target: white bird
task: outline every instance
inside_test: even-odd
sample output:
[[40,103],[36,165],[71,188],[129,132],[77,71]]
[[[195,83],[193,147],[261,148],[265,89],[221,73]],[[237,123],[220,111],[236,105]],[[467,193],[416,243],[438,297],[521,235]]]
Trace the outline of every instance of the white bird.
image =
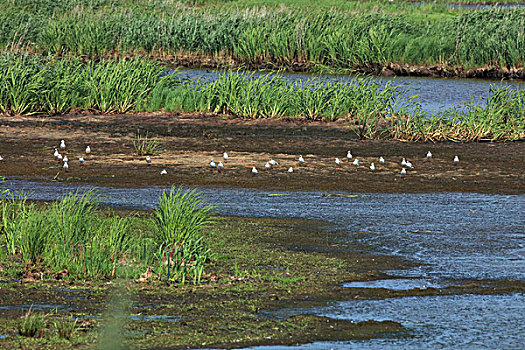
[[352,164],[355,166],[359,166],[359,160],[356,158],[353,162]]
[[267,170],[271,169],[271,166],[269,162],[266,162],[265,166],[264,167],[265,170]]
[[414,168],[414,167],[410,161],[407,161],[406,164],[407,167],[411,169]]
[[216,168],[216,164],[213,159],[212,159],[209,164],[210,167],[212,168]]
[[66,148],[65,141],[63,140],[61,140],[59,148],[60,146],[61,149],[65,149]]
[[302,155],[300,155],[298,160],[300,164],[304,164],[305,160],[304,162],[304,159]]
[[69,168],[68,164],[69,163],[65,162],[63,164],[63,169],[67,171]]
[[336,157],[335,159],[335,163],[337,167],[340,167],[341,166],[341,162],[340,162],[339,158]]
[[55,158],[57,158],[59,154],[58,150],[55,148],[54,155]]
[[454,164],[458,164],[459,162],[459,157],[456,155],[453,160]]
[[63,158],[63,157],[60,153],[57,155],[57,158],[60,162]]
[[269,162],[270,165],[275,166],[280,164],[276,161],[272,159],[270,159]]
[[257,171],[256,167],[252,167],[251,173],[254,175],[258,174],[258,169]]
[[406,175],[406,169],[404,168],[403,167],[400,173],[402,175]]
[[220,171],[224,170],[224,166],[222,162],[223,161],[219,161],[219,162],[217,166],[218,170]]
[[63,162],[67,163],[69,161],[67,155],[63,157]]
[[160,175],[167,175],[167,173],[166,169],[163,169],[160,173]]
[[85,150],[85,153],[88,154],[91,152],[91,149],[89,145],[88,145]]
[[407,165],[406,159],[403,157],[401,162],[401,166],[403,166],[403,167]]
[[427,160],[428,159],[431,159],[433,155],[432,154],[429,150],[426,155]]
[[81,155],[78,160],[79,160],[80,163],[84,163],[84,159]]
[[223,154],[223,158],[225,161],[229,159],[229,156],[227,152],[224,152]]
[[0,157],[0,161],[2,161],[4,159],[1,155]]
[[293,173],[293,168],[291,167],[288,168],[288,173]]
[[382,164],[383,164],[385,163],[385,159],[381,156],[379,159],[379,163]]
[[351,152],[350,149],[347,153],[347,159],[352,159],[353,157]]
[[370,166],[370,170],[373,171],[375,171],[375,166],[373,162],[372,162]]
[[145,159],[148,164],[151,164],[152,161],[150,156],[148,154]]

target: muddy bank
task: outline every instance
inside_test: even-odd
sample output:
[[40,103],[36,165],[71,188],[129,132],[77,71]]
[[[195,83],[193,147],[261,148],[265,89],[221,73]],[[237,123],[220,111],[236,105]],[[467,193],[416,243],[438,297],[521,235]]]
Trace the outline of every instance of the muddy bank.
[[471,68],[455,65],[440,64],[424,65],[417,65],[405,63],[373,63],[349,65],[343,65],[339,62],[333,65],[329,64],[322,65],[306,61],[284,61],[280,62],[258,61],[246,61],[227,56],[219,55],[214,56],[197,54],[193,55],[181,54],[158,57],[150,55],[150,59],[163,61],[173,67],[182,67],[192,69],[235,69],[240,68],[252,70],[277,70],[293,72],[311,73],[321,71],[332,70],[336,71],[345,70],[358,73],[389,77],[394,76],[448,78],[503,79],[525,80],[525,67],[518,67],[487,66]]
[[[33,180],[57,180],[109,186],[137,187],[152,185],[168,186],[174,184],[245,187],[254,188],[304,190],[312,189],[352,192],[422,192],[443,191],[497,193],[525,193],[525,146],[524,142],[502,143],[407,143],[391,141],[359,141],[355,136],[353,126],[344,121],[328,123],[322,122],[229,119],[223,116],[211,115],[186,115],[162,113],[111,115],[75,114],[58,117],[0,117],[0,154],[4,158],[0,163],[0,175]],[[137,131],[147,132],[160,142],[164,151],[159,155],[153,156],[151,165],[147,164],[144,156],[137,156],[133,147]],[[63,138],[68,145],[65,152],[70,160],[68,172],[63,170],[52,154]],[[231,157],[224,163],[225,169],[222,173],[209,167],[210,160],[220,161],[224,151]],[[402,156],[415,165],[404,177],[400,175]],[[359,166],[353,166],[345,157],[349,149],[360,162]],[[270,170],[264,170],[264,165],[271,157],[281,163]],[[430,161],[424,157],[429,149],[435,157]],[[335,167],[335,157],[342,159],[342,167]],[[259,175],[251,176],[252,166],[258,167]],[[460,157],[459,165],[454,165],[452,160],[456,154]],[[84,149],[89,144],[93,151],[85,156]],[[302,154],[306,162],[302,165],[298,163],[298,156]],[[78,162],[79,155],[87,159],[83,165]],[[385,164],[378,164],[379,156],[385,157]],[[373,161],[377,169],[372,172],[369,167]],[[168,175],[159,175],[164,168]],[[293,173],[286,172],[292,166]]]
[[[239,218],[225,217],[218,220],[207,236],[215,256],[205,273],[204,283],[197,286],[169,286],[152,282],[142,283],[131,281],[101,281],[89,282],[47,281],[26,283],[13,280],[5,269],[0,269],[0,335],[0,346],[7,348],[21,345],[25,347],[54,348],[58,343],[63,348],[91,348],[94,342],[102,345],[109,338],[117,339],[128,348],[232,348],[256,345],[293,344],[324,340],[340,340],[411,336],[410,330],[393,321],[379,322],[375,321],[353,322],[306,314],[272,318],[271,311],[286,308],[305,308],[324,305],[328,301],[375,299],[411,296],[520,293],[525,291],[525,283],[518,281],[457,281],[454,285],[441,288],[416,288],[400,291],[384,289],[345,288],[342,283],[350,281],[366,281],[393,277],[380,272],[385,269],[401,269],[414,264],[391,256],[365,254],[366,246],[337,243],[338,232],[327,234],[323,223],[308,220]],[[17,336],[17,325],[20,318],[33,303],[36,312],[47,314],[47,323],[43,338],[26,338]],[[52,321],[71,322],[77,318],[78,329],[70,341],[57,338]]]

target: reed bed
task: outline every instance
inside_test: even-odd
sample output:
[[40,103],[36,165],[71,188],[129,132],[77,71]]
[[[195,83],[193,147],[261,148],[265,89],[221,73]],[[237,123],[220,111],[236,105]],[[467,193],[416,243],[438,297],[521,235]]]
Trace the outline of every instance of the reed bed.
[[[20,56],[12,54],[0,58],[0,112],[16,115],[45,114],[64,114],[74,109],[98,111],[102,113],[121,113],[141,111],[190,112],[200,112],[231,115],[243,118],[301,118],[309,120],[333,121],[343,119],[352,125],[357,137],[364,139],[391,138],[412,141],[507,141],[524,139],[525,91],[506,88],[493,88],[486,102],[480,105],[474,100],[461,109],[444,111],[432,115],[422,111],[416,99],[395,85],[389,84],[383,86],[369,78],[357,78],[349,82],[313,79],[300,83],[289,83],[276,74],[258,75],[232,71],[221,75],[216,81],[195,81],[178,78],[176,74],[169,74],[157,63],[138,59],[113,61],[108,60],[81,62],[75,58],[58,59],[29,55]],[[142,140],[145,148],[149,141]]]
[[22,259],[27,275],[32,276],[36,270],[42,278],[58,278],[88,280],[122,277],[141,278],[145,281],[156,280],[172,283],[196,283],[200,281],[211,254],[205,242],[204,230],[211,222],[211,208],[201,201],[197,193],[172,190],[168,195],[163,195],[159,200],[159,207],[155,212],[155,217],[138,220],[132,216],[123,218],[116,215],[109,215],[97,207],[95,193],[91,191],[83,193],[71,193],[58,201],[39,207],[27,203],[23,195],[15,196],[8,191],[0,201],[0,205],[2,241],[0,245],[0,252],[15,259]]
[[0,16],[0,44],[7,48],[23,48],[46,54],[72,54],[92,58],[122,56],[130,54],[145,54],[159,58],[168,58],[173,55],[193,56],[228,57],[242,64],[270,67],[292,67],[297,66],[313,68],[321,66],[351,68],[392,63],[419,65],[444,65],[469,67],[495,66],[504,67],[523,67],[525,51],[525,9],[491,9],[474,11],[452,12],[445,9],[437,15],[431,15],[417,8],[411,12],[389,13],[385,4],[381,2],[374,3],[376,10],[359,11],[358,5],[353,12],[336,9],[319,11],[284,8],[253,7],[249,8],[219,7],[190,8],[180,4],[158,1],[144,1],[133,4],[123,1],[110,6],[108,1],[76,1],[64,6],[65,11],[57,13],[55,2],[40,0],[38,6],[4,0],[6,10]]

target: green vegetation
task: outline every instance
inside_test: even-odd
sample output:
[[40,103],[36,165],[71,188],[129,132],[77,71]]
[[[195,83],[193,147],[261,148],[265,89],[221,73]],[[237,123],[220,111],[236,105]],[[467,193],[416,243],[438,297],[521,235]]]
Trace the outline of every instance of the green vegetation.
[[133,141],[133,146],[137,155],[141,156],[146,155],[158,155],[162,153],[161,143],[155,139],[150,139],[147,131],[146,135],[142,135],[138,130],[136,137]]
[[[302,83],[291,84],[275,75],[258,76],[236,72],[224,74],[216,81],[189,81],[178,78],[176,74],[166,75],[158,63],[135,59],[114,61],[103,60],[99,63],[90,60],[85,64],[74,58],[56,59],[30,55],[6,55],[0,60],[0,75],[3,86],[0,90],[0,112],[14,114],[63,114],[73,109],[88,110],[97,110],[103,113],[115,112],[148,111],[222,113],[244,118],[300,118],[329,121],[344,119],[352,125],[357,137],[364,139],[390,138],[414,141],[472,141],[487,140],[496,141],[517,140],[525,138],[525,91],[506,88],[493,88],[485,104],[479,105],[473,100],[461,110],[449,110],[430,115],[422,111],[416,99],[393,85],[382,86],[369,78],[357,78],[348,83],[340,81],[329,82],[312,79]],[[139,135],[133,144],[138,154],[154,154],[160,151],[158,142]],[[43,222],[36,221],[29,224],[35,232]]]
[[43,330],[45,326],[46,316],[42,314],[36,314],[32,312],[32,306],[26,313],[24,318],[20,322],[18,330],[19,335],[26,337],[41,337],[43,334]]
[[0,29],[0,46],[10,50],[22,50],[57,55],[72,54],[90,58],[111,57],[123,57],[127,55],[147,55],[157,59],[178,61],[181,57],[199,58],[203,56],[214,58],[219,66],[233,59],[236,64],[255,67],[301,69],[318,69],[325,66],[364,70],[390,63],[417,65],[441,65],[467,68],[487,66],[522,67],[524,59],[525,35],[523,30],[525,9],[490,9],[473,11],[448,9],[443,2],[431,4],[415,4],[408,2],[362,1],[333,1],[327,2],[291,1],[281,6],[281,1],[234,1],[221,3],[211,2],[206,6],[192,6],[193,2],[177,3],[157,0],[141,1],[93,1],[81,0],[59,3],[50,0],[28,1],[1,0]]
[[[172,283],[199,282],[211,253],[204,242],[202,231],[210,222],[210,207],[204,205],[195,192],[183,193],[180,189],[175,193],[173,189],[167,197],[165,193],[159,200],[159,207],[155,212],[155,220],[148,218],[143,222],[114,215],[106,215],[97,208],[93,192],[89,191],[83,194],[72,193],[53,203],[37,207],[33,204],[27,204],[23,196],[11,196],[1,201],[2,225],[3,240],[1,248],[6,256],[11,256],[13,264],[20,258],[24,265],[26,277],[37,275],[42,278],[94,280],[121,277],[138,278],[143,271],[147,270],[147,275],[143,279],[157,279]],[[137,225],[147,224],[147,230],[137,230]]]

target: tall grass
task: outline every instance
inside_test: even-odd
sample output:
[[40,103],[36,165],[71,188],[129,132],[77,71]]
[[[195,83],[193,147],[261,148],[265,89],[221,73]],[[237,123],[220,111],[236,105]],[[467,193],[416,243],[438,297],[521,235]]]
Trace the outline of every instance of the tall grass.
[[164,194],[159,200],[159,206],[152,218],[145,219],[146,223],[151,222],[146,233],[135,227],[132,218],[123,218],[113,215],[108,216],[97,207],[93,192],[71,193],[60,200],[47,205],[37,207],[27,203],[24,196],[12,196],[1,200],[1,231],[5,239],[0,246],[8,255],[17,259],[22,258],[27,269],[45,271],[48,275],[81,280],[109,279],[117,277],[138,277],[144,269],[152,270],[156,279],[173,283],[199,283],[206,265],[210,257],[210,251],[205,244],[203,229],[211,223],[210,207],[205,205],[195,192],[185,192],[172,190],[169,195]]
[[211,254],[203,240],[203,229],[211,224],[212,220],[210,215],[211,207],[206,205],[195,191],[185,191],[173,187],[169,193],[164,192],[159,199],[158,205],[154,212],[155,222],[157,230],[155,240],[159,246],[158,251],[161,258],[159,272],[168,280],[179,280],[184,283],[188,278],[192,277],[194,282],[200,281],[205,263]]
[[119,60],[115,61],[103,60],[98,62],[90,61],[86,64],[75,58],[58,59],[44,58],[34,55],[7,54],[0,58],[0,113],[5,113],[17,115],[42,114],[57,114],[66,113],[72,109],[91,109],[106,113],[123,113],[134,109],[139,102],[146,97],[154,87],[168,77],[162,77],[163,72],[158,63],[141,60]]
[[17,6],[8,0],[1,0],[9,3],[0,17],[0,44],[7,48],[21,47],[46,54],[63,55],[67,53],[90,58],[124,56],[130,54],[144,54],[163,59],[172,55],[197,56],[224,56],[243,64],[268,67],[313,68],[319,65],[359,68],[390,63],[427,64],[443,64],[468,68],[489,65],[505,67],[522,67],[524,60],[525,45],[524,22],[525,9],[490,9],[474,11],[453,11],[443,8],[435,13],[425,12],[425,6],[404,5],[403,13],[389,12],[389,8],[394,5],[377,2],[365,5],[354,5],[350,12],[335,8],[316,11],[312,5],[309,9],[254,7],[218,7],[190,8],[161,1],[110,3],[106,1],[89,2],[77,1],[78,6],[65,6],[63,12],[58,12],[50,0],[41,1],[41,9],[32,5]]

